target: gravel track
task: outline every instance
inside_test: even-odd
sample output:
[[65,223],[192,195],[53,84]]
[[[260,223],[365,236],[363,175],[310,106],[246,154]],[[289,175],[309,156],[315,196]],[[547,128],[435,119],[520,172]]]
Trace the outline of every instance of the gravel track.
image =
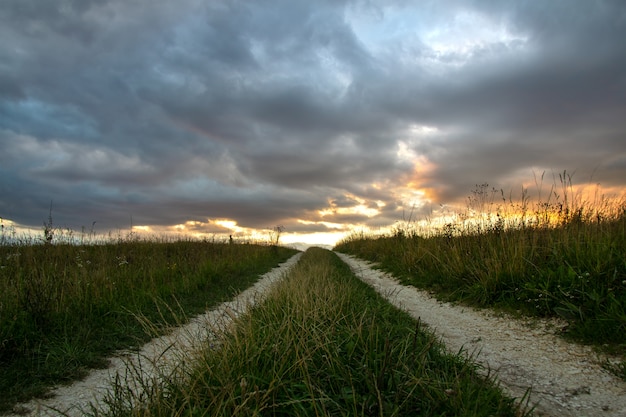
[[[581,416],[626,417],[626,383],[601,368],[601,360],[590,347],[569,343],[556,335],[563,323],[538,319],[520,320],[496,314],[488,310],[477,310],[438,301],[425,292],[400,284],[391,276],[373,268],[370,263],[341,253],[337,253],[363,281],[369,284],[392,303],[430,327],[452,353],[464,352],[496,375],[503,389],[516,398],[522,398],[530,388],[529,403],[535,407],[535,414],[539,416]],[[92,371],[85,379],[68,386],[57,387],[51,393],[51,398],[21,404],[15,409],[23,416],[81,416],[94,405],[101,409],[107,406],[102,402],[111,389],[111,382],[117,377],[129,388],[135,398],[141,399],[144,390],[151,388],[144,383],[158,384],[161,377],[172,375],[181,362],[193,360],[193,353],[230,325],[233,319],[261,300],[268,289],[299,261],[300,253],[264,275],[251,287],[241,293],[231,301],[222,304],[162,337],[152,340],[137,352],[123,352],[111,359],[109,369]]]
[[521,399],[530,387],[530,404],[535,406],[535,414],[539,416],[567,416],[626,417],[626,383],[603,369],[601,365],[602,359],[589,347],[571,343],[556,335],[564,323],[538,319],[521,320],[496,314],[488,310],[477,310],[466,307],[439,302],[427,293],[398,283],[392,276],[372,268],[372,264],[347,255],[338,253],[341,259],[349,265],[354,273],[392,303],[429,326],[453,354],[462,350],[490,371],[495,372],[502,387],[512,396]]
[[192,319],[185,325],[174,329],[170,334],[154,339],[145,345],[137,352],[123,352],[110,359],[110,368],[92,371],[86,378],[71,385],[58,387],[51,391],[51,398],[41,400],[37,399],[17,406],[15,410],[20,412],[9,417],[26,416],[84,416],[90,409],[91,405],[96,405],[100,410],[107,408],[103,401],[111,390],[112,382],[118,377],[131,391],[134,398],[141,399],[144,391],[154,384],[158,384],[161,377],[173,375],[179,365],[185,361],[192,359],[195,351],[213,339],[217,333],[222,331],[236,318],[262,299],[268,288],[284,276],[298,261],[302,253],[298,253],[285,262],[264,275],[252,286],[240,293],[232,300],[221,304],[214,309]]

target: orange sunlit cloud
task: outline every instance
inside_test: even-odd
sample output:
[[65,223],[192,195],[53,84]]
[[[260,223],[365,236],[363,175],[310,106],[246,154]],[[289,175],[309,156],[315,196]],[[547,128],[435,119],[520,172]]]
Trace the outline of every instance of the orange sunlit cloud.
[[163,234],[168,234],[172,233],[197,238],[202,238],[217,237],[221,239],[227,239],[231,236],[239,238],[249,239],[255,241],[263,241],[267,240],[268,234],[268,230],[262,230],[240,226],[235,220],[224,218],[218,219],[209,219],[205,222],[197,221],[189,221],[176,225],[159,228],[160,229],[153,228],[151,232],[159,232]]
[[[380,209],[386,205],[386,203],[382,201],[372,201],[370,202],[365,199],[350,193],[347,193],[343,196],[347,199],[356,203],[355,205],[344,207],[340,206],[334,201],[329,199],[328,203],[329,207],[318,210],[317,213],[323,218],[328,216],[341,215],[358,215],[370,218],[374,217],[380,214]],[[377,208],[373,208],[374,204]]]
[[[298,219],[297,222],[304,225],[321,225],[327,228],[331,229],[335,229],[339,230],[344,228],[345,224],[322,221],[313,221]],[[321,216],[324,217],[324,215]]]

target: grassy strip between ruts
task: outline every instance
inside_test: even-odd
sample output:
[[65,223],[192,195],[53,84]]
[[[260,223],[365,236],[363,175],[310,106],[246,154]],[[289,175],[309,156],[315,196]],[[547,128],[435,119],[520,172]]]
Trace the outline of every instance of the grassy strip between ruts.
[[120,384],[109,399],[110,416],[369,416],[445,415],[454,416],[514,416],[524,414],[510,398],[505,397],[491,379],[478,376],[477,365],[459,355],[447,354],[437,340],[409,316],[391,305],[352,274],[348,267],[329,251],[311,247],[288,276],[269,292],[266,300],[235,321],[233,328],[216,347],[207,346],[196,361],[140,405],[132,405]]
[[162,330],[186,317],[200,313],[253,284],[259,276],[294,254],[294,250],[275,246],[242,244],[225,244],[197,241],[130,241],[100,245],[47,244],[43,245],[1,245],[0,253],[0,413],[9,411],[15,403],[43,395],[52,384],[70,382],[85,375],[89,368],[106,365],[105,357],[118,349],[137,346],[151,338],[144,327],[146,320]]

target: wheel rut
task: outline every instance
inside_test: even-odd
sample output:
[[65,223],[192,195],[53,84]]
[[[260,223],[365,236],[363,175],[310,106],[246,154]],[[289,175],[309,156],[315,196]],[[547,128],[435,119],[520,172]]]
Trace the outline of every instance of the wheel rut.
[[33,400],[15,407],[16,413],[9,417],[28,416],[62,416],[77,417],[87,415],[93,406],[106,411],[105,397],[112,391],[112,382],[116,380],[127,388],[126,392],[139,402],[144,398],[145,392],[164,378],[168,378],[174,374],[181,363],[189,363],[198,349],[216,339],[216,335],[226,329],[234,319],[259,302],[270,287],[284,276],[298,261],[303,253],[299,253],[261,277],[256,283],[236,296],[233,300],[223,303],[201,315],[193,318],[186,324],[176,328],[170,333],[152,340],[136,352],[121,352],[114,357],[109,359],[110,365],[107,369],[94,370],[85,378],[70,385],[57,387],[52,390],[49,398]]
[[[509,395],[521,399],[528,395],[527,401],[535,410],[536,416],[594,416],[611,417],[626,416],[626,383],[603,369],[601,365],[602,359],[589,347],[566,342],[556,334],[562,322],[532,319],[521,320],[481,310],[440,302],[425,292],[412,287],[402,285],[392,276],[374,268],[374,264],[340,253],[336,253],[359,278],[370,285],[390,302],[426,324],[442,341],[451,353],[463,353],[482,365],[486,373],[495,374],[500,385]],[[16,407],[18,413],[9,416],[83,416],[94,406],[106,410],[105,399],[115,379],[122,382],[139,402],[143,396],[144,391],[174,372],[181,362],[193,360],[194,351],[210,342],[237,317],[263,298],[268,289],[299,261],[300,253],[261,277],[255,284],[234,298],[174,329],[170,334],[154,339],[136,352],[123,352],[110,359],[110,368],[93,371],[83,380],[53,389],[49,398],[34,400]]]
[[601,367],[602,359],[589,347],[567,342],[556,334],[563,324],[558,321],[532,319],[521,320],[501,315],[488,310],[479,310],[438,301],[427,293],[412,287],[401,285],[393,276],[373,268],[373,264],[341,253],[336,254],[351,267],[356,275],[374,288],[389,301],[429,326],[452,353],[464,352],[478,362],[490,373],[495,373],[500,384],[506,392],[520,400],[529,391],[529,404],[535,406],[535,416],[564,416],[579,417],[584,416],[621,417],[626,416],[626,383]]

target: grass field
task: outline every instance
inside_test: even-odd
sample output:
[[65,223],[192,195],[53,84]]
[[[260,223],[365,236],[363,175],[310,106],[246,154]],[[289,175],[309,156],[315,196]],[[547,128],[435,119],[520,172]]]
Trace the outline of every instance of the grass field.
[[332,416],[436,416],[443,415],[466,416],[516,416],[524,413],[489,380],[478,375],[476,365],[460,356],[447,354],[435,338],[405,313],[395,308],[352,274],[349,268],[331,252],[316,248],[308,250],[287,277],[270,292],[265,301],[237,320],[231,333],[225,335],[218,348],[208,346],[196,361],[144,403],[133,407],[121,385],[109,400],[110,416]]
[[[478,376],[476,365],[460,356],[446,355],[437,341],[404,313],[394,308],[354,276],[334,254],[320,249],[310,249],[289,276],[270,294],[266,301],[239,320],[217,349],[207,346],[199,361],[181,369],[179,378],[155,390],[142,407],[132,405],[120,384],[109,399],[109,416],[230,415],[460,415],[524,415],[511,399],[504,397],[489,379]],[[76,380],[91,368],[105,366],[105,357],[118,349],[139,346],[155,333],[228,299],[257,280],[258,276],[296,252],[276,245],[233,244],[186,240],[169,241],[128,239],[86,244],[60,240],[46,229],[45,238],[20,244],[3,239],[0,252],[0,413],[8,411],[16,402],[43,395],[51,384]],[[467,212],[458,214],[440,227],[423,230],[409,220],[386,236],[351,235],[334,249],[375,262],[405,283],[437,293],[442,298],[523,315],[562,318],[568,322],[563,335],[613,353],[626,355],[626,204],[623,200],[584,202],[570,195],[566,180],[558,195],[553,188],[547,200],[512,202],[483,183],[469,196]],[[626,380],[626,361],[606,366]]]
[[[499,193],[482,185],[470,196],[467,211],[440,227],[425,234],[408,223],[396,229],[395,233],[384,236],[355,235],[340,242],[335,249],[377,263],[407,284],[433,291],[441,298],[459,301],[482,307],[493,307],[517,314],[545,317],[561,317],[569,322],[564,335],[584,343],[593,344],[614,353],[626,354],[626,204],[623,200],[588,203],[554,193],[551,199],[530,204],[493,200]],[[623,362],[612,370],[626,378],[626,364]]]
[[232,298],[233,294],[251,285],[262,274],[294,254],[294,250],[276,246],[245,244],[226,244],[186,240],[170,241],[130,239],[113,243],[82,245],[63,243],[0,244],[0,412],[9,410],[16,402],[43,395],[51,384],[69,382],[84,375],[89,368],[105,366],[104,358],[116,350],[140,345],[150,337],[142,323],[149,322],[158,328],[164,329],[182,318],[197,314],[222,301]]

